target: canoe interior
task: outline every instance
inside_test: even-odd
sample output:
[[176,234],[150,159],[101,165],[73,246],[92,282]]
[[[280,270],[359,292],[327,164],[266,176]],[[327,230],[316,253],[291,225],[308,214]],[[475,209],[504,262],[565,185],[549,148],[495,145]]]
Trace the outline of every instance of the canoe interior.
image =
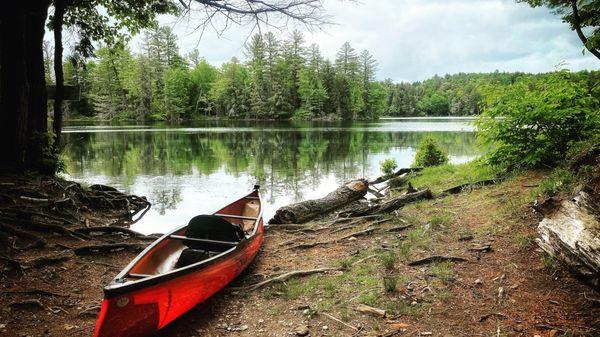
[[[177,262],[183,250],[187,248],[185,240],[177,239],[173,239],[172,236],[179,237],[185,237],[187,225],[170,233],[157,243],[121,276],[120,283],[125,283],[134,282],[148,277],[165,274],[175,271]],[[229,222],[240,226],[244,231],[247,239],[256,233],[259,223],[259,217],[261,214],[261,206],[257,191],[254,192],[226,206],[215,213]],[[211,244],[210,253],[212,258],[226,253],[235,247],[228,246],[216,247]]]

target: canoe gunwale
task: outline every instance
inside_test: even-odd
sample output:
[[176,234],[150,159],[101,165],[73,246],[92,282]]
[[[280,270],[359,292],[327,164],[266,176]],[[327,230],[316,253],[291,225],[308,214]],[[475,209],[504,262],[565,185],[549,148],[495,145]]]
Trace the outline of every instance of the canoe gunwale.
[[109,299],[135,291],[149,287],[190,274],[227,259],[237,251],[246,249],[249,244],[259,238],[257,236],[260,223],[263,216],[263,207],[258,188],[249,194],[231,203],[230,205],[240,200],[252,196],[256,191],[258,200],[261,204],[259,213],[256,219],[254,228],[252,232],[244,238],[235,246],[219,254],[191,265],[176,269],[166,273],[153,275],[149,277],[131,281],[126,283],[121,283],[129,274],[130,270],[145,256],[156,246],[166,240],[177,240],[169,237],[188,226],[185,224],[165,234],[147,247],[122,270],[107,286],[103,287],[104,298]]

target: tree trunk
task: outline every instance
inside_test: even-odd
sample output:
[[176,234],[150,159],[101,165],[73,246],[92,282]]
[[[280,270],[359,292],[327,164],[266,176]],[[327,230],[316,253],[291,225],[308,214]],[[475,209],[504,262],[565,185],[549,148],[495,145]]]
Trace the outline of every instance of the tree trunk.
[[53,119],[54,141],[53,147],[56,154],[59,152],[60,144],[60,140],[62,129],[63,113],[62,106],[64,95],[63,53],[62,36],[62,30],[64,18],[65,4],[64,0],[55,0],[54,8],[55,7],[53,26],[53,31],[55,44],[54,53],[54,67],[56,87],[53,109]]
[[600,60],[600,51],[589,46],[588,45],[588,40],[583,31],[581,25],[581,19],[579,13],[577,5],[577,0],[571,0],[572,13],[573,17],[573,26],[578,36],[584,45],[585,48],[596,57]]
[[354,180],[330,193],[323,198],[314,200],[309,200],[282,207],[277,210],[275,216],[268,222],[274,224],[279,224],[302,223],[306,222],[318,216],[345,205],[353,201],[360,199],[366,195],[368,187],[368,183],[364,180]]
[[561,201],[554,201],[556,207],[545,208],[541,207],[536,208],[546,216],[538,225],[538,230],[541,236],[537,241],[541,248],[556,259],[564,263],[577,275],[584,281],[599,289],[600,285],[600,205],[593,201],[587,192],[581,191],[574,198]]
[[8,2],[0,6],[0,39],[2,43],[0,49],[0,85],[1,91],[0,114],[0,141],[2,148],[0,155],[0,168],[11,170],[44,170],[44,150],[47,143],[47,106],[43,56],[43,38],[45,31],[45,22],[49,5],[49,1],[29,1],[25,2]]

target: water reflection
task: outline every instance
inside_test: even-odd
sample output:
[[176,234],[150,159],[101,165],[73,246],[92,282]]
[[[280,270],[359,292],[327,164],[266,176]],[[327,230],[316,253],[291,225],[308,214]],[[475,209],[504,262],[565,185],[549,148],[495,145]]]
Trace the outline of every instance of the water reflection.
[[197,213],[210,213],[247,191],[256,181],[263,186],[262,194],[266,201],[265,217],[270,217],[279,206],[303,199],[322,196],[343,182],[360,176],[371,177],[379,175],[379,161],[393,156],[401,167],[409,166],[413,161],[415,148],[423,137],[432,136],[449,152],[452,162],[465,162],[478,155],[472,126],[465,120],[437,120],[384,120],[376,122],[336,123],[215,122],[201,122],[176,127],[164,125],[143,126],[131,125],[73,125],[66,128],[64,138],[66,148],[64,156],[68,174],[73,179],[116,186],[131,193],[147,196],[153,204],[152,210],[134,228],[145,233],[163,232],[186,221]]

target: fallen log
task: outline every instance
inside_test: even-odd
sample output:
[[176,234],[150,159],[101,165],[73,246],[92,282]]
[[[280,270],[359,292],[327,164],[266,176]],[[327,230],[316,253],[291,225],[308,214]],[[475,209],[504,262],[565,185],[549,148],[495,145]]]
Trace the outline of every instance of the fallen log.
[[430,199],[434,197],[429,189],[425,189],[415,192],[406,194],[383,203],[366,208],[357,210],[344,212],[339,215],[342,217],[352,217],[368,215],[375,214],[388,213],[400,208],[409,203],[420,200],[425,199]]
[[329,212],[361,198],[365,196],[368,189],[368,185],[367,181],[361,179],[352,181],[339,188],[320,199],[310,200],[304,201],[279,208],[276,212],[275,216],[268,222],[271,224],[297,224],[304,223],[318,216]]
[[536,241],[542,249],[550,255],[563,263],[585,282],[590,284],[597,288],[600,287],[600,206],[586,191],[581,191],[572,199],[562,200],[554,210],[550,207],[537,207],[543,212],[544,218],[538,225],[538,231],[541,237]]

